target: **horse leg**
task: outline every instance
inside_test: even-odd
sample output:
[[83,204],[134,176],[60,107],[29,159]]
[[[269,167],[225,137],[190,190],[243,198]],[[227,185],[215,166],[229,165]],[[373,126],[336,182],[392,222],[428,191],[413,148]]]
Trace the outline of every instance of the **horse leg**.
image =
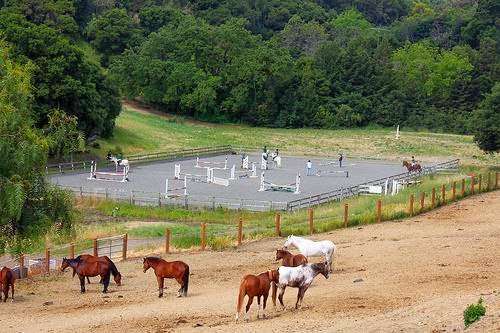
[[103,289],[103,293],[107,293],[108,292],[108,288],[110,281],[111,272],[109,271],[103,276],[101,276],[101,278],[103,282],[104,287]]
[[262,314],[262,318],[266,318],[266,316],[265,312],[266,306],[268,295],[268,293],[265,293],[263,296],[263,303]]
[[176,277],[176,280],[180,285],[181,286],[179,290],[178,289],[178,293],[177,298],[182,297],[182,293],[184,288],[184,285],[182,277],[178,277],[177,279]]
[[80,284],[81,288],[81,293],[85,293],[85,276],[81,275],[79,275]]
[[303,298],[307,289],[308,289],[309,285],[307,286],[306,286],[303,288],[302,288],[300,296],[300,301],[299,305],[301,308],[302,304]]
[[248,320],[248,313],[251,305],[253,301],[253,296],[247,295],[249,296],[248,301],[246,307],[245,316],[245,320]]
[[[87,283],[90,284],[91,284],[89,277],[86,277]],[[102,279],[101,282],[102,284]]]
[[4,296],[3,301],[5,303],[8,297],[8,291],[9,289],[8,284],[4,284],[3,288],[3,292]]
[[157,280],[158,284],[159,296],[157,297],[162,298],[163,296],[164,280],[164,278],[162,277],[157,276]]
[[300,297],[302,293],[302,287],[299,287],[297,295],[297,301],[296,299],[295,309],[298,309],[299,307],[299,303]]
[[12,297],[11,301],[14,302],[14,282],[12,282],[11,287],[11,297]]
[[260,318],[261,304],[261,297],[259,294],[257,297],[258,309],[257,316],[258,320]]
[[283,301],[283,296],[285,292],[286,286],[282,286],[284,287],[280,287],[280,292],[278,296],[278,299],[282,307],[282,310],[286,309],[285,308]]

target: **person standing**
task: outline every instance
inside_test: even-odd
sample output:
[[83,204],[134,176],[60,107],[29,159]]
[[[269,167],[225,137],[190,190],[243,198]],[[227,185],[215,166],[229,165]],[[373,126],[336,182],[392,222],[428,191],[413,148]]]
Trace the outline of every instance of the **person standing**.
[[342,168],[343,155],[341,152],[339,155],[339,167]]
[[306,176],[310,176],[312,173],[312,164],[311,160],[308,160],[306,166]]

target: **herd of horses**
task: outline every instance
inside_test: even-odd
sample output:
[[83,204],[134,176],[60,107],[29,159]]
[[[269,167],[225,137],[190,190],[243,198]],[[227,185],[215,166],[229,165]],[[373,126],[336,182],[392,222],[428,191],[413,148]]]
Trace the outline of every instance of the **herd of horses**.
[[[276,306],[277,292],[279,288],[278,299],[283,310],[284,309],[283,296],[287,287],[298,288],[297,300],[294,308],[300,308],[305,293],[317,275],[321,274],[327,279],[333,271],[333,258],[336,248],[332,241],[315,241],[291,235],[287,238],[282,249],[276,250],[276,261],[282,260],[282,265],[276,269],[272,269],[257,275],[245,275],[241,281],[238,295],[236,320],[238,320],[245,296],[248,297],[245,313],[245,319],[248,319],[248,313],[254,298],[257,297],[258,309],[257,318],[261,318],[261,298],[262,300],[262,317],[265,317],[266,304],[271,288],[273,305]],[[89,277],[100,277],[100,282],[103,286],[103,293],[107,293],[112,274],[115,283],[120,286],[122,281],[122,277],[115,264],[109,257],[85,254],[72,258],[63,258],[60,269],[63,273],[67,268],[72,268],[72,276],[78,275],[81,293],[86,293],[85,282],[90,283]],[[158,285],[158,297],[163,297],[164,279],[175,279],[180,286],[177,297],[186,297],[188,292],[190,269],[188,265],[181,261],[168,262],[158,257],[144,257],[143,262],[143,272],[146,273],[150,268],[154,271]],[[3,292],[3,303],[7,300],[10,288],[12,301],[14,301],[14,294],[15,274],[10,268],[4,267],[0,272],[0,288]],[[308,263],[308,257],[322,256],[325,262],[315,263]],[[297,248],[300,253],[295,255],[287,251],[290,246]]]

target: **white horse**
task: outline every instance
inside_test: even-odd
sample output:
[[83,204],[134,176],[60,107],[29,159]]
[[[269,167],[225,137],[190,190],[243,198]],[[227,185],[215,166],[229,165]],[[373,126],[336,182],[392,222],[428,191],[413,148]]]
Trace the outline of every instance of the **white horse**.
[[115,163],[115,169],[116,173],[118,170],[118,166],[121,166],[125,168],[129,168],[129,161],[126,159],[119,159],[110,153],[109,152],[106,158],[108,158],[106,159]]
[[272,288],[272,293],[273,305],[276,306],[276,291],[277,287],[281,290],[278,297],[283,310],[285,307],[283,301],[283,296],[287,286],[298,288],[297,300],[295,307],[297,309],[301,306],[304,295],[306,291],[312,283],[314,279],[318,274],[322,274],[327,280],[329,277],[329,268],[327,263],[315,263],[311,264],[306,264],[295,267],[289,267],[281,266],[278,270],[278,281],[277,286],[273,283]]
[[286,249],[290,246],[294,246],[298,249],[300,253],[307,257],[307,258],[317,256],[324,256],[326,262],[329,268],[330,272],[333,272],[332,263],[333,265],[333,256],[336,251],[336,247],[334,243],[328,240],[322,241],[314,241],[304,238],[296,236],[290,235],[285,242],[283,247]]

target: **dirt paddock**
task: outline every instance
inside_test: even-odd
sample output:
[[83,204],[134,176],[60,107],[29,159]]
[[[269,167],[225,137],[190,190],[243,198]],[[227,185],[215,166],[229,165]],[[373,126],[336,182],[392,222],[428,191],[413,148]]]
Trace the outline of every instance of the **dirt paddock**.
[[285,304],[289,307],[284,311],[277,311],[268,303],[267,319],[256,320],[256,303],[252,306],[250,322],[234,322],[236,296],[240,279],[244,274],[261,272],[278,265],[274,261],[274,250],[283,243],[283,238],[248,243],[234,251],[173,254],[166,256],[166,260],[181,259],[191,266],[189,297],[179,299],[174,296],[178,287],[172,279],[167,282],[166,298],[158,299],[156,282],[153,271],[142,273],[142,260],[138,258],[117,265],[123,275],[124,286],[110,285],[110,294],[102,295],[100,285],[92,283],[84,296],[79,293],[78,279],[72,279],[69,272],[61,275],[20,282],[17,287],[17,297],[14,303],[0,304],[0,332],[208,332],[297,332],[301,331],[330,332],[456,332],[464,330],[462,315],[467,305],[483,297],[488,314],[466,331],[487,332],[500,332],[500,191],[477,196],[412,219],[334,231],[327,234],[314,235],[314,239],[331,239],[338,247],[334,274],[327,280],[319,275],[305,296],[303,309],[291,310],[295,302],[296,289],[286,289]]

